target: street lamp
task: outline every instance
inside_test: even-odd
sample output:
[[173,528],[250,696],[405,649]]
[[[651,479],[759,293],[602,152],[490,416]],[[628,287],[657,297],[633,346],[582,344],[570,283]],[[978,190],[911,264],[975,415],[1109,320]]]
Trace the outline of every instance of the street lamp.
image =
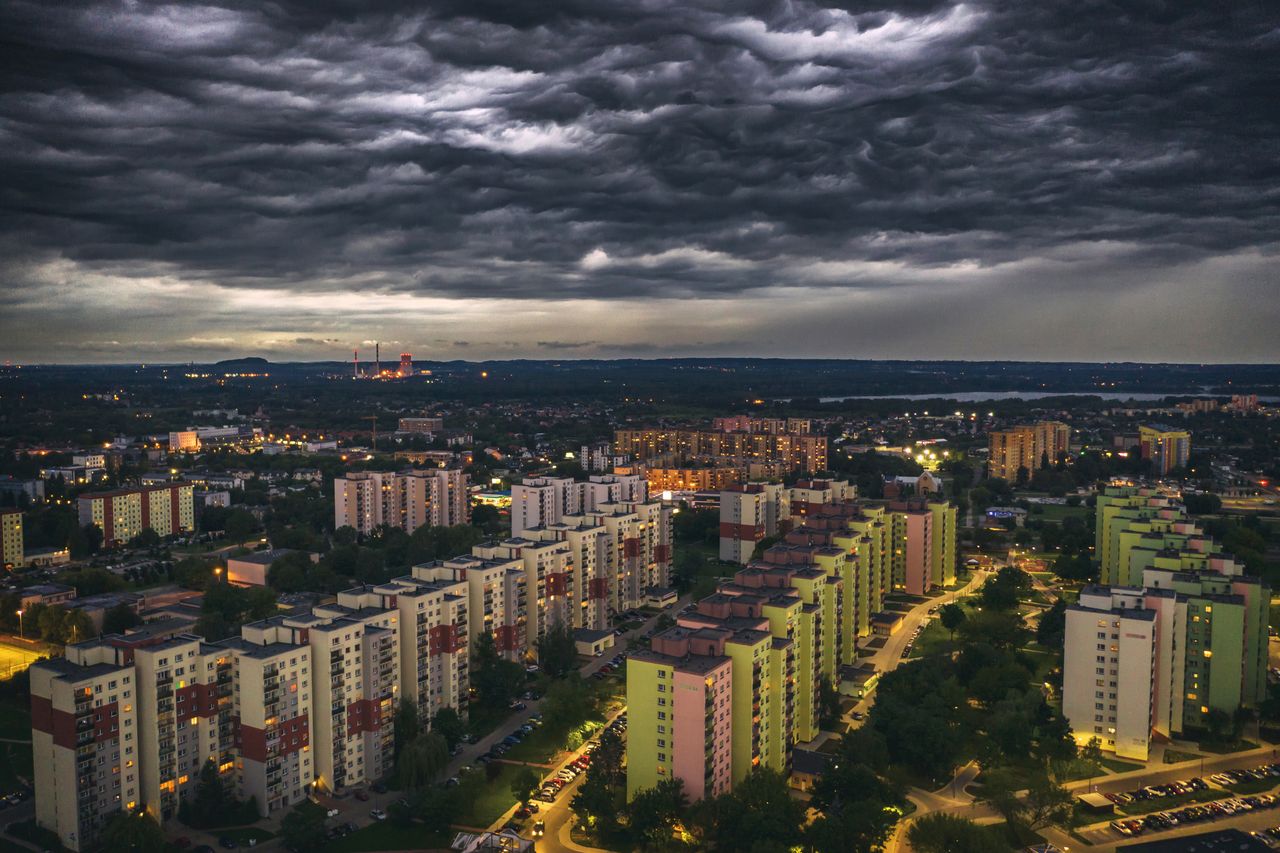
[[19,618],[20,622],[20,638],[25,639],[24,629],[23,624],[23,619],[24,609],[19,609],[15,612]]
[[215,583],[220,582],[220,578],[223,570],[221,566],[215,567],[214,571],[215,575]]

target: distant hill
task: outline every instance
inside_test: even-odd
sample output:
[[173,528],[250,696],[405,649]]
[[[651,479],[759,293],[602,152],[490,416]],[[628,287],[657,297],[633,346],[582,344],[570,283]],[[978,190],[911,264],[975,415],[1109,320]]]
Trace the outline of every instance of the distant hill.
[[221,367],[253,367],[258,368],[267,366],[271,363],[267,359],[259,357],[242,357],[244,358],[230,359],[216,362],[214,366]]

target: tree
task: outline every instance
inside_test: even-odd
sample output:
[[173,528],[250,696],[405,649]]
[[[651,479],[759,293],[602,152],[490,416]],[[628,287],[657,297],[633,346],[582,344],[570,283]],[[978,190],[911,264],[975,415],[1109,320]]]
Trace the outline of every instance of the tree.
[[462,806],[460,789],[456,787],[433,786],[421,790],[410,801],[411,810],[425,826],[428,832],[445,832],[459,812]]
[[482,504],[472,508],[471,515],[471,524],[490,534],[502,533],[503,525],[498,508]]
[[270,586],[281,592],[294,592],[313,589],[314,585],[309,580],[313,566],[310,555],[301,551],[293,551],[282,556],[271,563],[267,573],[267,579]]
[[1059,598],[1050,608],[1041,615],[1036,630],[1037,641],[1042,645],[1049,647],[1058,647],[1063,645],[1065,634],[1066,602]]
[[519,664],[502,658],[497,650],[493,635],[486,631],[481,631],[473,645],[471,676],[471,684],[476,690],[481,703],[491,708],[499,708],[507,706],[519,692],[525,683],[525,672]]
[[113,816],[104,827],[99,837],[99,843],[103,849],[113,851],[129,851],[129,853],[163,853],[168,847],[163,831],[157,822],[141,808],[131,813],[119,813]]
[[215,826],[230,804],[228,795],[221,779],[216,765],[212,759],[208,759],[202,766],[196,788],[195,796],[191,801],[187,822],[197,828]]
[[162,541],[160,536],[152,527],[145,527],[129,542],[130,546],[134,548],[151,550],[159,547]]
[[1095,765],[1099,764],[1103,756],[1100,737],[1094,736],[1080,750],[1080,758],[1085,761]]
[[237,507],[230,510],[225,520],[224,531],[230,540],[238,544],[242,544],[251,538],[258,527],[258,523],[253,514],[242,508]]
[[121,603],[107,610],[103,618],[103,634],[122,634],[126,631],[141,624],[141,619],[127,603]]
[[466,725],[456,710],[451,707],[443,707],[432,717],[431,730],[436,732],[445,738],[446,742],[451,750],[460,742],[465,733]]
[[1055,782],[1044,772],[1040,771],[1031,778],[1027,786],[1027,792],[1020,817],[1029,829],[1035,832],[1048,826],[1062,824],[1069,818],[1073,807],[1072,795],[1064,788]]
[[544,672],[552,678],[560,678],[576,668],[577,654],[572,628],[565,622],[556,620],[537,641],[538,661]]
[[953,603],[948,603],[941,608],[939,612],[939,617],[942,625],[950,632],[950,643],[954,646],[955,632],[966,619],[966,614],[963,608],[959,604]]
[[614,729],[607,729],[598,737],[596,749],[592,755],[590,765],[590,773],[600,776],[609,785],[620,785],[624,778],[622,764],[625,753],[625,746],[621,738]]
[[312,801],[304,800],[287,813],[281,823],[281,835],[283,843],[290,851],[313,851],[322,849],[327,841],[325,827],[325,808]]
[[1010,610],[1016,607],[1020,598],[1030,593],[1032,586],[1031,578],[1027,573],[1014,567],[1006,566],[1000,570],[996,577],[989,579],[982,588],[981,597],[983,607],[996,610]]
[[412,701],[402,697],[397,707],[393,720],[393,732],[394,738],[393,755],[396,760],[403,748],[417,737],[420,731],[417,710]]
[[942,812],[936,812],[924,816],[914,821],[907,830],[906,838],[912,850],[918,853],[988,853],[991,849],[991,838],[972,820]]
[[433,732],[425,732],[418,735],[401,750],[397,762],[397,772],[400,783],[403,787],[413,789],[421,788],[434,782],[447,766],[450,757],[447,742],[440,734]]
[[102,529],[96,524],[92,523],[83,526],[81,540],[82,538],[85,555],[93,555],[98,553],[101,548],[104,538]]
[[660,781],[655,787],[639,791],[628,807],[629,821],[632,833],[645,843],[661,844],[671,838],[675,823],[684,817],[689,802],[683,790],[683,783],[678,778]]
[[833,686],[831,679],[824,675],[820,681],[819,695],[820,727],[829,731],[835,730],[840,723],[842,710],[840,693]]
[[878,853],[888,839],[901,814],[899,807],[870,798],[843,803],[838,810],[829,811],[810,824],[805,834],[809,846],[817,853]]
[[983,610],[970,617],[961,625],[959,632],[965,643],[985,643],[997,649],[1008,650],[1019,648],[1023,644],[1026,633],[1022,616],[1016,611],[1003,611]]
[[1010,768],[997,767],[985,772],[982,785],[975,797],[976,800],[989,806],[1011,824],[1018,820],[1022,809],[1022,804],[1018,797],[1018,792],[1021,787],[1021,781]]
[[806,810],[800,802],[791,797],[785,776],[773,770],[756,768],[731,791],[699,805],[696,811],[697,822],[704,828],[707,838],[713,839],[716,849],[728,851],[748,850],[765,851],[787,851],[801,843]]
[[510,782],[510,789],[512,794],[521,805],[525,805],[539,786],[540,780],[537,774],[528,766],[524,765],[515,773]]

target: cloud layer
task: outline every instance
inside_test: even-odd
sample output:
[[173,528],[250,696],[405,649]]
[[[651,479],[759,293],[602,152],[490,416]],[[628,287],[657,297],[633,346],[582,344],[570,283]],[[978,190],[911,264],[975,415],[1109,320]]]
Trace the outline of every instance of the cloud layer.
[[113,0],[56,3],[13,0],[0,5],[6,72],[0,80],[0,357],[36,360],[111,360],[235,354],[337,358],[364,339],[393,339],[425,357],[663,353],[1275,360],[1280,288],[1274,257],[1280,237],[1280,15],[1267,5],[1043,0],[1036,2],[604,2],[231,2],[220,5]]

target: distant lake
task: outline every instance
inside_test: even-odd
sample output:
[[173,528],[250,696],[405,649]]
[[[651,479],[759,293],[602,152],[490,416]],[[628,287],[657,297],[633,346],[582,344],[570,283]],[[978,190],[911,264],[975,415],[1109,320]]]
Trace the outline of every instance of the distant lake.
[[[852,400],[877,400],[886,399],[912,401],[935,400],[950,400],[958,402],[976,402],[1006,400],[1033,400],[1054,397],[1097,397],[1105,400],[1149,402],[1159,402],[1169,397],[1230,397],[1223,394],[1219,395],[1183,392],[1150,393],[1122,392],[987,391],[954,393],[944,392],[932,394],[876,394],[820,397],[818,401],[825,403]],[[1269,403],[1280,401],[1280,397],[1268,396],[1259,396],[1259,401]],[[791,398],[780,398],[779,402],[790,402]]]

